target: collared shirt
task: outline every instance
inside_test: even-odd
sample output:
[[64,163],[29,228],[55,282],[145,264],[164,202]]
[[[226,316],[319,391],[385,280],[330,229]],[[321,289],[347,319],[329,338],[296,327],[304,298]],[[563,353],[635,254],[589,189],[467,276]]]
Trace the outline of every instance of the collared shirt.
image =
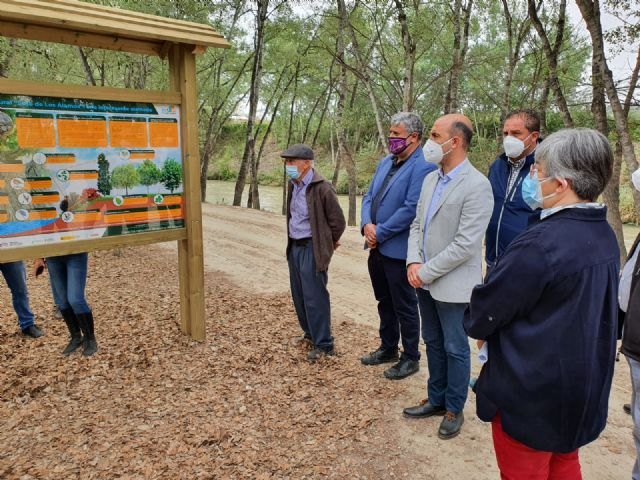
[[510,168],[506,191],[507,193],[506,197],[508,198],[518,178],[518,176],[526,161],[526,156],[518,161],[514,161],[507,157],[508,163]]
[[[426,248],[429,225],[436,212],[436,209],[442,196],[448,185],[458,175],[468,162],[468,159],[465,160],[446,174],[443,173],[442,168],[438,169],[438,175],[439,177],[426,214],[423,244]],[[427,254],[426,249],[422,251],[425,263],[429,260]],[[421,288],[428,290],[428,285],[425,285]]]
[[569,205],[562,205],[541,210],[540,216],[540,220],[543,220],[556,213],[565,209],[578,208],[586,209],[587,208],[605,208],[605,205],[600,203],[594,202],[583,202]]
[[289,220],[289,237],[293,239],[298,239],[309,238],[312,236],[308,210],[308,205],[306,199],[306,191],[308,186],[311,182],[313,177],[313,169],[310,169],[299,183],[291,179],[293,187],[290,209],[291,218]]

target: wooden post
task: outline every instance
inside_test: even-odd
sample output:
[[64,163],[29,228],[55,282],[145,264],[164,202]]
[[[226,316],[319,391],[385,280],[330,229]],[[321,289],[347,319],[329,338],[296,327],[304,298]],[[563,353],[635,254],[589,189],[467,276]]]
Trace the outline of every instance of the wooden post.
[[199,179],[200,167],[198,135],[197,101],[195,59],[192,49],[182,45],[175,45],[170,49],[169,58],[171,88],[182,93],[181,114],[181,135],[183,158],[183,174],[184,190],[186,239],[178,241],[181,308],[181,329],[196,340],[203,341],[206,335],[205,329],[203,242],[202,235],[200,186]]

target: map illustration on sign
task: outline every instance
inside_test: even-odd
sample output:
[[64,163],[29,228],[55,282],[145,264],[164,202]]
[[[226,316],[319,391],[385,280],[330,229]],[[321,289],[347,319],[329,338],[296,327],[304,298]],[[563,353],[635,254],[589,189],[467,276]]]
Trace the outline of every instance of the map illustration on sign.
[[127,234],[183,227],[183,169],[180,141],[179,107],[170,105],[0,94],[0,249]]

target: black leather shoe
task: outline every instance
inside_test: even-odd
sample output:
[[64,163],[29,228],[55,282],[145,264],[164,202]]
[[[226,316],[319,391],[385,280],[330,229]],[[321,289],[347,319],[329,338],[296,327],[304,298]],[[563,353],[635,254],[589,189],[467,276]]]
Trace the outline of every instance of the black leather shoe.
[[388,379],[394,380],[398,380],[403,379],[409,376],[418,372],[420,367],[418,360],[412,360],[408,358],[403,356],[398,363],[394,365],[388,369],[384,371],[384,376]]
[[438,431],[438,437],[441,439],[450,439],[458,435],[460,432],[461,427],[464,422],[464,418],[463,411],[457,414],[447,411],[442,421]]
[[388,349],[386,350],[381,347],[375,351],[368,354],[364,356],[359,360],[365,365],[378,365],[384,363],[398,362],[399,357],[397,349]]
[[444,415],[446,411],[445,407],[441,406],[435,406],[430,403],[428,399],[424,399],[418,406],[405,408],[403,411],[404,416],[410,418],[425,418],[437,415]]
[[624,412],[628,414],[631,414],[631,405],[629,404],[624,404],[623,407]]
[[317,347],[310,351],[307,357],[309,361],[314,362],[325,356],[334,356],[336,353],[335,349],[332,347],[329,349],[325,349]]
[[44,335],[44,333],[34,324],[22,330],[22,333],[26,336],[33,338],[38,338]]

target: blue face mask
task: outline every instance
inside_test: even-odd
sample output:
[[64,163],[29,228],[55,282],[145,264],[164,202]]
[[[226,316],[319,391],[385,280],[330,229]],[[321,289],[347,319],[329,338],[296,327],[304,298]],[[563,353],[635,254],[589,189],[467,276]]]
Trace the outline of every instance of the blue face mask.
[[298,178],[299,176],[299,172],[296,166],[292,165],[286,165],[285,167],[287,176],[294,180]]
[[555,196],[555,193],[545,196],[542,195],[541,184],[551,179],[551,176],[541,180],[538,179],[537,172],[532,175],[527,175],[524,179],[521,187],[522,197],[526,204],[534,211],[543,207],[543,201],[548,198]]

